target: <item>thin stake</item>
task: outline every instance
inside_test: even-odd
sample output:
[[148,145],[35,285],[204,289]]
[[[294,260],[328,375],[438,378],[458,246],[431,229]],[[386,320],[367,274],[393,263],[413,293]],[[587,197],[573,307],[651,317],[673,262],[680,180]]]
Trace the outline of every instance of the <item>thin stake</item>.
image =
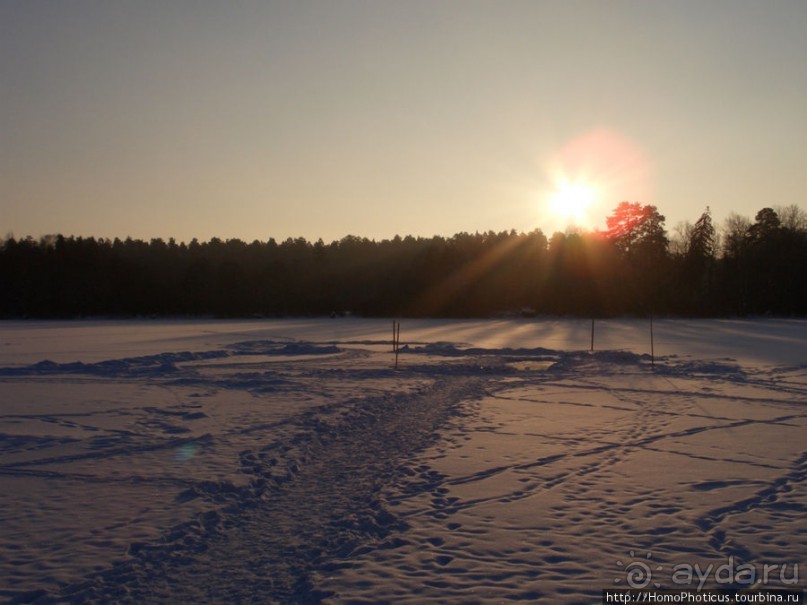
[[400,322],[397,322],[397,327],[395,327],[394,343],[395,359],[395,365],[394,367],[397,371],[398,367],[398,360],[400,340]]
[[653,317],[651,313],[650,318],[650,330],[651,352],[651,368],[654,368],[654,338],[653,321]]
[[593,351],[594,349],[594,331],[595,321],[593,317],[591,320],[591,340],[590,351],[594,352]]

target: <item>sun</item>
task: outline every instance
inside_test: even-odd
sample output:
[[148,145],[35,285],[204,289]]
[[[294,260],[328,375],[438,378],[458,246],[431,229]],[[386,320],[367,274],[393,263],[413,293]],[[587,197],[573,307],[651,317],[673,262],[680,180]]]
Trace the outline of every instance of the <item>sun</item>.
[[588,208],[597,200],[597,192],[595,188],[583,182],[560,182],[549,199],[549,208],[553,215],[559,219],[564,220],[578,226],[586,223]]

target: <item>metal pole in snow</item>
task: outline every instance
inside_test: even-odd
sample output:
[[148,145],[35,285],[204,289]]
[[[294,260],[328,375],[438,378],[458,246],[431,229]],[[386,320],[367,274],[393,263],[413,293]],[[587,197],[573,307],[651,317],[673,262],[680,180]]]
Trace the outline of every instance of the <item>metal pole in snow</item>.
[[654,340],[653,321],[653,317],[651,313],[650,318],[650,330],[651,352],[651,368],[654,368]]
[[590,351],[592,351],[593,353],[594,347],[594,329],[595,321],[593,317],[591,320],[591,340]]
[[395,345],[395,369],[398,370],[398,356],[399,352],[400,334],[400,322],[397,322],[397,328],[395,331],[395,335],[394,339]]

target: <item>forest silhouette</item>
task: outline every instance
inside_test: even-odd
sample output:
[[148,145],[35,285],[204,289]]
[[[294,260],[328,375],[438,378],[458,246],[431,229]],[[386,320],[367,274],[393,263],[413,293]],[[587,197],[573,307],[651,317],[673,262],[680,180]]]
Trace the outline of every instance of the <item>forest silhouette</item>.
[[51,235],[39,239],[8,236],[0,242],[0,317],[66,318],[96,316],[175,316],[262,317],[351,313],[366,316],[473,317],[540,315],[599,317],[652,314],[673,316],[806,315],[807,304],[807,217],[798,206],[760,209],[753,221],[732,213],[721,230],[715,228],[708,207],[695,223],[683,223],[671,237],[665,228],[665,218],[655,206],[622,201],[608,218],[605,231],[558,232],[548,237],[539,229],[526,233],[509,232],[459,233],[451,237],[398,237],[377,241],[351,235],[329,244],[298,238],[247,243],[238,239],[183,242]]

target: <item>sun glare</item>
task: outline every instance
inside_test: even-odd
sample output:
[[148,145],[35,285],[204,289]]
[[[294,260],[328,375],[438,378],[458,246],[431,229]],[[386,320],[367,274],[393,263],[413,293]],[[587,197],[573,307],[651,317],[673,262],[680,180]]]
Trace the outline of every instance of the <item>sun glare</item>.
[[651,165],[642,149],[625,135],[607,128],[597,128],[572,139],[559,148],[542,166],[543,172],[540,187],[540,218],[542,228],[560,230],[567,228],[592,229],[607,213],[605,206],[623,199],[647,199],[652,198]]
[[564,182],[559,184],[549,200],[549,207],[555,217],[577,226],[583,226],[587,221],[587,209],[596,201],[597,193],[594,188],[586,184],[578,182]]

